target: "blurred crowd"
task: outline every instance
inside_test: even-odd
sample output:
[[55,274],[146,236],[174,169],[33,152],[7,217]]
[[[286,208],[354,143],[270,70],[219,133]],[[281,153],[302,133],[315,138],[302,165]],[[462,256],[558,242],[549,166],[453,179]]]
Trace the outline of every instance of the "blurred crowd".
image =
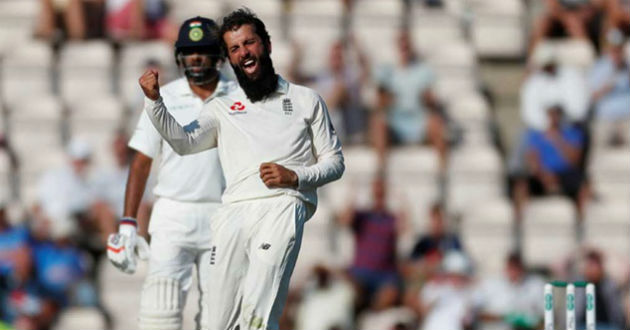
[[[467,137],[448,105],[453,103],[436,91],[437,72],[419,50],[408,30],[401,29],[394,39],[382,44],[395,50],[395,63],[373,63],[357,38],[347,31],[327,51],[326,68],[315,73],[305,70],[301,62],[311,56],[300,43],[293,43],[285,75],[290,81],[311,86],[325,98],[336,130],[346,147],[365,146],[376,154],[377,170],[370,187],[370,204],[366,207],[347,200],[344,208],[330,214],[330,224],[334,231],[347,233],[352,239],[350,258],[346,263],[319,263],[309,266],[307,279],[293,286],[282,323],[282,329],[319,330],[421,329],[426,330],[492,329],[540,329],[543,312],[542,295],[544,282],[552,278],[595,282],[598,329],[628,329],[630,325],[630,272],[626,263],[622,276],[610,276],[605,252],[584,245],[585,211],[589,203],[603,198],[587,171],[596,139],[603,139],[606,149],[625,151],[630,143],[627,128],[630,117],[630,55],[627,48],[630,31],[630,0],[546,0],[534,20],[528,46],[519,62],[526,74],[520,86],[519,111],[523,129],[514,147],[506,155],[505,195],[512,201],[514,234],[511,251],[494,251],[504,259],[501,274],[479,274],[447,204],[446,191],[450,154]],[[132,152],[127,146],[127,122],[110,137],[110,165],[93,164],[95,147],[78,137],[66,140],[64,165],[46,171],[38,179],[35,203],[22,210],[13,210],[8,188],[0,200],[0,329],[49,329],[67,306],[83,306],[98,309],[106,328],[113,328],[115,319],[103,303],[100,277],[106,236],[115,230],[123,207],[125,186]],[[172,42],[177,25],[169,19],[169,2],[160,0],[41,0],[41,10],[34,33],[36,37],[57,42],[105,38],[114,42],[160,39]],[[522,255],[524,210],[532,197],[567,196],[575,207],[575,239],[579,247],[573,255],[554,267],[534,268]],[[427,229],[414,238],[412,244],[401,244],[401,237],[409,233],[410,212],[390,207],[389,172],[398,165],[388,159],[393,149],[412,146],[431,149],[438,161],[436,180],[440,192],[426,214]],[[583,42],[592,52],[595,62],[585,66],[563,60],[553,42],[557,40]],[[22,166],[7,138],[0,139],[0,151],[16,171]],[[145,235],[152,197],[147,195],[140,211],[140,235]],[[448,0],[407,0],[405,6],[417,1],[431,8],[441,8]],[[166,71],[167,64],[150,61],[144,64]],[[345,10],[361,5],[359,1],[343,1]],[[487,103],[493,103],[493,93],[483,90]],[[593,128],[603,126],[603,137],[596,137]],[[578,306],[584,306],[584,296],[578,293]]]
[[162,0],[41,0],[40,11],[35,33],[37,37],[54,40],[84,40],[100,38],[107,38],[114,41],[161,39],[170,40],[175,37],[176,27],[171,24],[167,17],[167,3]]

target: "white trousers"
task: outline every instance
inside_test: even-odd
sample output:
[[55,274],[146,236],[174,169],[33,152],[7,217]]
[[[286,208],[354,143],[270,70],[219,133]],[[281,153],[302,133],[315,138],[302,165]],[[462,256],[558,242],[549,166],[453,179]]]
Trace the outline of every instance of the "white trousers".
[[[219,203],[200,203],[180,202],[160,197],[154,205],[149,226],[151,255],[148,272],[142,293],[139,322],[139,329],[181,329],[182,312],[185,304],[187,294],[192,285],[193,272],[196,268],[199,284],[199,298],[198,305],[201,309],[203,302],[208,296],[205,284],[209,281],[210,250],[211,246],[210,223],[211,218],[216,212],[220,205]],[[195,319],[199,327],[203,313],[199,310]]]
[[202,328],[209,330],[223,330],[278,329],[278,323],[287,295],[289,282],[300,248],[304,223],[311,215],[304,202],[294,197],[281,196],[224,205],[217,213],[212,224],[213,245],[210,260],[210,271],[208,289],[212,293],[206,301],[210,305],[203,311],[208,313],[208,323],[202,323]]

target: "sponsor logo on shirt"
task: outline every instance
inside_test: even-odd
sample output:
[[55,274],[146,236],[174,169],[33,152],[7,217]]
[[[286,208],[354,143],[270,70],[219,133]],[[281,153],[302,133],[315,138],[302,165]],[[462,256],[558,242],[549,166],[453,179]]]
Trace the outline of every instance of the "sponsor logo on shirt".
[[216,257],[216,246],[212,246],[211,250],[210,261],[210,265],[215,265]]
[[230,108],[231,111],[230,114],[242,114],[247,113],[245,110],[245,106],[242,102],[238,101],[237,101],[231,105]]
[[293,108],[291,100],[289,98],[285,98],[282,102],[283,111],[285,115],[292,115],[293,111]]

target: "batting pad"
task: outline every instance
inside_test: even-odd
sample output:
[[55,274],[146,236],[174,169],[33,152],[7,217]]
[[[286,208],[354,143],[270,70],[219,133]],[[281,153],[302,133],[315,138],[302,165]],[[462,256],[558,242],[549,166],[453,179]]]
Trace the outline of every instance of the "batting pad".
[[171,278],[163,277],[151,277],[146,279],[142,293],[139,317],[139,328],[142,330],[180,330],[182,326],[182,294],[180,288],[179,281]]

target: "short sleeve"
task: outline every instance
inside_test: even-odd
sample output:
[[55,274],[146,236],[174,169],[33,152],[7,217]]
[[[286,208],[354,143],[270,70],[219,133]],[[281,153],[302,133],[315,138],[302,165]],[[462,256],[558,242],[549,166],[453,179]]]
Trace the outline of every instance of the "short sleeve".
[[142,111],[136,128],[128,144],[130,148],[138,151],[151,158],[155,158],[159,153],[161,148],[162,138],[158,131],[154,127],[145,111]]

